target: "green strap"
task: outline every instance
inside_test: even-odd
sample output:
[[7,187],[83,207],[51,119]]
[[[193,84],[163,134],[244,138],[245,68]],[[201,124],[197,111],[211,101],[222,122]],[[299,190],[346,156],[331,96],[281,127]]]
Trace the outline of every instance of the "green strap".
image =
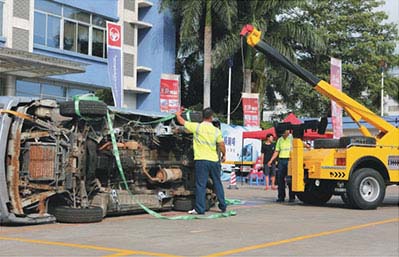
[[175,118],[175,114],[171,114],[171,115],[166,116],[162,118],[156,120],[145,122],[137,122],[138,124],[145,125],[154,124],[166,121],[171,120]]
[[191,122],[191,117],[190,112],[192,111],[188,110],[186,113],[186,115],[187,121]]
[[123,181],[125,187],[129,194],[136,203],[145,211],[149,214],[159,219],[174,220],[182,220],[205,219],[212,219],[232,216],[236,215],[236,211],[232,210],[228,211],[224,213],[218,213],[206,216],[198,215],[187,215],[171,217],[167,217],[160,214],[148,208],[138,201],[134,195],[129,188],[123,170],[121,163],[119,152],[117,145],[116,139],[111,118],[108,111],[107,113],[107,120],[110,132],[113,149],[113,153],[116,161],[118,170]]
[[74,103],[75,113],[80,117],[82,117],[81,112],[80,114],[79,101],[81,100],[77,99],[73,101],[75,102]]
[[226,204],[229,205],[240,205],[244,203],[240,200],[236,199],[225,199]]

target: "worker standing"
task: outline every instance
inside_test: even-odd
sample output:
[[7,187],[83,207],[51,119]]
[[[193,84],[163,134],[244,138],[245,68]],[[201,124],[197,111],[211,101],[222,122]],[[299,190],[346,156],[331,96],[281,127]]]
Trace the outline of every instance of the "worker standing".
[[[277,183],[278,185],[278,197],[276,202],[284,202],[286,194],[285,190],[286,184],[286,180],[288,169],[288,164],[290,156],[290,152],[292,148],[292,137],[289,130],[285,130],[283,134],[277,141],[275,151],[272,156],[268,163],[268,165],[270,168],[274,160],[278,157]],[[291,183],[287,183],[289,190],[289,202],[295,202],[295,195],[292,191]]]
[[262,152],[261,157],[263,166],[263,170],[265,175],[265,181],[266,183],[265,190],[269,190],[269,177],[270,175],[271,182],[271,186],[272,190],[276,190],[275,183],[275,179],[276,173],[275,169],[276,169],[275,165],[275,161],[274,160],[270,166],[267,164],[273,155],[275,150],[275,145],[273,142],[274,138],[272,134],[267,134],[266,139],[266,141],[263,145],[262,143],[261,154]]
[[211,108],[205,108],[202,113],[203,115],[203,122],[199,123],[186,121],[181,117],[181,110],[176,113],[177,121],[182,125],[191,133],[193,133],[193,146],[194,152],[196,188],[195,191],[195,208],[187,213],[192,214],[204,214],[206,209],[206,187],[209,175],[210,175],[213,181],[215,193],[219,202],[218,206],[222,213],[226,211],[226,206],[223,187],[220,176],[220,166],[217,148],[218,145],[221,155],[221,162],[225,160],[226,151],[221,131],[212,124],[213,116],[213,112]]

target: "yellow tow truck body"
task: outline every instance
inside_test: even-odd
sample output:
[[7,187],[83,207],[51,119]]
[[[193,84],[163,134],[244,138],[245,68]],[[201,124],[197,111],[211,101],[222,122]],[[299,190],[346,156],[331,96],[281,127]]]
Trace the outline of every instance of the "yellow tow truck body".
[[[386,186],[399,183],[399,129],[392,125],[376,114],[344,93],[335,88],[327,82],[320,79],[298,65],[292,62],[261,39],[261,32],[257,30],[251,25],[246,25],[241,32],[241,36],[247,36],[247,44],[280,64],[313,86],[316,91],[334,101],[343,108],[358,126],[362,136],[352,137],[344,137],[340,139],[332,139],[323,141],[326,145],[321,144],[317,149],[305,149],[301,138],[294,138],[290,158],[288,175],[292,177],[292,190],[297,193],[298,198],[302,201],[309,204],[324,204],[334,195],[340,195],[345,202],[354,208],[369,209],[374,209],[381,203],[385,195]],[[368,129],[360,124],[360,120],[364,120],[379,131],[378,135],[373,136]]]

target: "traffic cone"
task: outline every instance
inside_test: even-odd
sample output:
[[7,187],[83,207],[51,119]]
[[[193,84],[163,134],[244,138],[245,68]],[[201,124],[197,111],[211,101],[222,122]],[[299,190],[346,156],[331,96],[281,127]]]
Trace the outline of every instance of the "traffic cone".
[[236,175],[234,171],[231,171],[230,183],[228,187],[226,188],[229,189],[238,189],[236,181]]

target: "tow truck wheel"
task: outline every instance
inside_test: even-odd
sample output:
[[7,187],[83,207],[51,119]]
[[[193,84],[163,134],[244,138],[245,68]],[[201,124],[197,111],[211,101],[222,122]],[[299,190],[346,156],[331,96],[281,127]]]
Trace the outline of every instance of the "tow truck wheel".
[[361,209],[374,209],[378,207],[384,199],[385,195],[385,185],[384,180],[380,173],[374,169],[368,168],[362,168],[355,171],[351,176],[347,187],[348,197],[350,201],[353,205],[353,207]]
[[315,191],[304,191],[306,192],[297,193],[296,195],[300,201],[304,202],[305,204],[314,205],[323,205],[328,202],[331,198],[332,197],[332,193],[323,192]]

